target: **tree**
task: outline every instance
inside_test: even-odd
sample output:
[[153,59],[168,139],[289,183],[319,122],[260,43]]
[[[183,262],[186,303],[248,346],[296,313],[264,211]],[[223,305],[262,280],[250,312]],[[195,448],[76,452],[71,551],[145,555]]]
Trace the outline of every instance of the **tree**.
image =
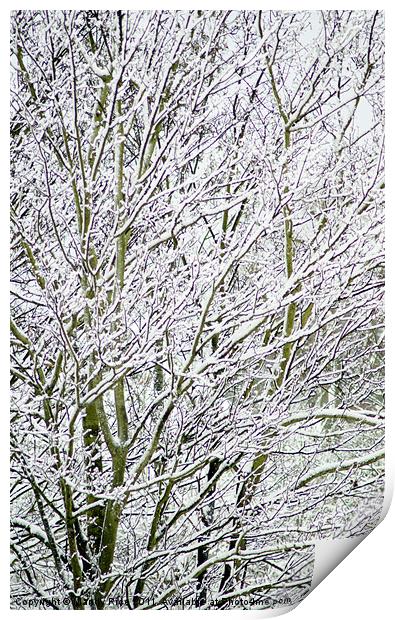
[[17,11],[12,14],[11,140],[12,270],[11,368],[12,372],[12,595],[16,608],[32,604],[78,609],[174,607],[263,607],[297,601],[309,591],[316,538],[354,535],[369,531],[379,519],[383,492],[383,14],[377,11],[271,12],[237,11]]

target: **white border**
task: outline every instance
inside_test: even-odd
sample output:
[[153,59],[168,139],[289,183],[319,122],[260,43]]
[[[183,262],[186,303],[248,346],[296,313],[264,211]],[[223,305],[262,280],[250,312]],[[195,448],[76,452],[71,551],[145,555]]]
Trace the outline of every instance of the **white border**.
[[[347,2],[346,8],[342,3],[314,6],[300,2],[284,3],[279,6],[275,3],[248,3],[247,8],[240,2],[199,2],[195,3],[171,2],[135,2],[111,7],[108,2],[99,1],[57,2],[40,2],[34,3],[20,0],[17,5],[5,0],[0,9],[0,39],[2,82],[0,101],[0,165],[2,200],[0,204],[0,213],[3,220],[0,224],[0,274],[3,297],[0,306],[0,396],[1,427],[0,466],[1,470],[0,489],[3,507],[8,503],[8,473],[9,469],[8,432],[9,391],[8,382],[9,299],[8,294],[9,269],[8,230],[9,153],[8,149],[9,105],[8,87],[9,78],[9,11],[19,9],[91,9],[122,8],[131,10],[179,9],[239,9],[314,10],[328,8],[371,10],[376,8],[372,2]],[[391,601],[393,591],[395,511],[393,507],[389,516],[348,559],[329,576],[291,615],[294,620],[325,619],[337,616],[343,618],[389,618],[394,607]],[[394,311],[394,275],[391,268],[395,263],[395,243],[391,243],[390,235],[395,229],[395,207],[393,203],[395,176],[393,169],[395,136],[394,81],[394,44],[393,9],[388,3],[379,3],[386,13],[387,63],[386,106],[387,115],[386,136],[387,150],[386,201],[387,271],[386,294],[387,326],[386,381],[387,406],[386,437],[386,495],[384,515],[388,509],[393,490],[393,477],[395,457],[393,411],[395,383],[393,377],[395,344],[392,317]],[[9,536],[9,512],[4,508],[1,512],[0,544],[1,554],[1,591],[0,608],[4,617],[18,615],[25,616],[35,612],[9,610],[8,552]],[[216,611],[216,620],[223,620],[230,614],[235,619],[245,613],[252,617],[264,617],[263,612]],[[188,612],[176,611],[177,616],[215,613],[210,611],[189,610]],[[118,618],[120,614],[127,615],[129,611],[118,610],[104,612]],[[159,617],[162,611],[151,610],[148,614]],[[45,616],[49,620],[54,612],[48,611]],[[138,619],[142,612],[131,612]],[[340,561],[348,554],[341,552]]]

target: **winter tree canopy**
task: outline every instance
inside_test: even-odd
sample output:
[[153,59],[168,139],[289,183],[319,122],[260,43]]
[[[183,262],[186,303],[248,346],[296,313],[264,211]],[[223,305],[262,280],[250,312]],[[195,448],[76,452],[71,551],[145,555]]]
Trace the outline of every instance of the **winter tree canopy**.
[[378,11],[13,11],[11,18],[11,267],[12,273],[11,376],[11,592],[13,608],[28,607],[32,601],[57,609],[160,608],[263,608],[301,600],[311,587],[315,539],[353,536],[371,531],[380,516],[384,486],[383,321],[383,53],[383,14]]

